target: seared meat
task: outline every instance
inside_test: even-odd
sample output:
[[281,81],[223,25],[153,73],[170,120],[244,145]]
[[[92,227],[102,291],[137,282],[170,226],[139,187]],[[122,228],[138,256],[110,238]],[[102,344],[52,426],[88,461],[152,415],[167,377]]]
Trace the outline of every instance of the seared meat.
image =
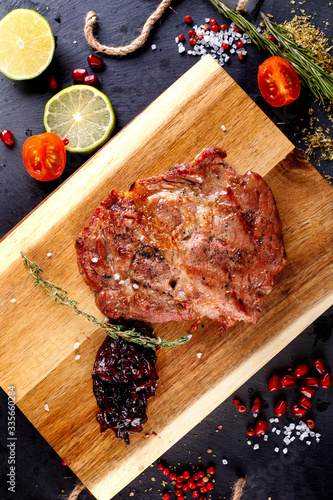
[[193,163],[177,164],[163,174],[137,181],[128,192],[112,191],[106,200],[97,208],[87,226],[81,231],[76,243],[79,267],[86,282],[96,293],[96,304],[106,316],[113,319],[121,318],[157,322],[192,320],[207,317],[219,322],[222,328],[230,327],[235,321],[256,322],[266,295],[270,292],[276,275],[286,262],[280,220],[271,189],[259,174],[251,172],[239,176],[224,160],[226,152],[217,148],[206,148],[196,157]]

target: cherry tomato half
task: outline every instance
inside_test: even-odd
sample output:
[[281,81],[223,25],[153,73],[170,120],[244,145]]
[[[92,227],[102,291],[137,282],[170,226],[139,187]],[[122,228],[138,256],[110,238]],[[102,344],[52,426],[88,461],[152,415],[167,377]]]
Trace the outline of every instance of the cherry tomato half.
[[297,99],[300,93],[300,80],[298,75],[290,63],[281,57],[277,56],[274,56],[269,58],[260,65],[258,72],[258,83],[261,94],[268,103],[275,107],[280,107],[291,103]]
[[22,153],[24,165],[29,174],[34,178],[41,181],[48,181],[56,179],[62,174],[66,163],[66,152],[64,144],[60,137],[53,133],[45,133],[29,137],[24,143]]

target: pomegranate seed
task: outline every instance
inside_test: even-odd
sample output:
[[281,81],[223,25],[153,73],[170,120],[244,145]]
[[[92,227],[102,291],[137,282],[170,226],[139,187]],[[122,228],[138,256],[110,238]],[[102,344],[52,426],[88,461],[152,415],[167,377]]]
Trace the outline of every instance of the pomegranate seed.
[[201,40],[204,38],[203,34],[198,34],[198,39]]
[[98,79],[97,75],[89,75],[84,77],[83,83],[86,85],[91,85],[93,86],[97,84],[99,80]]
[[157,470],[163,470],[164,469],[164,465],[161,463],[159,463],[157,468],[159,469]]
[[182,486],[182,490],[185,492],[189,491],[189,485],[187,484],[183,484]]
[[305,410],[309,410],[313,407],[312,406],[311,400],[304,396],[302,396],[301,398],[300,396],[299,403],[298,401],[300,407],[307,409]]
[[214,487],[213,483],[209,482],[208,482],[206,486],[206,487],[208,491],[212,491],[214,488]]
[[195,30],[192,29],[188,31],[188,36],[191,38],[196,36],[196,34]]
[[163,500],[170,500],[171,497],[169,493],[165,493],[163,496]]
[[223,31],[228,29],[228,26],[226,24],[222,24],[221,26],[220,24],[220,29]]
[[195,39],[196,38],[191,38],[190,37],[189,42],[191,45],[195,45],[197,43]]
[[58,88],[58,84],[56,80],[53,75],[52,75],[50,79],[48,84],[48,88],[51,90],[56,90]]
[[163,468],[162,473],[164,475],[169,475],[170,472],[168,468]]
[[190,15],[186,15],[184,18],[185,22],[190,23],[192,21],[192,17]]
[[238,32],[242,31],[241,30],[239,27],[235,26],[233,26],[234,31]]
[[243,42],[239,40],[237,43],[238,44],[236,44],[239,49],[244,47],[244,46]]
[[254,436],[254,432],[253,428],[249,428],[247,431],[247,435],[250,436]]
[[190,478],[190,473],[187,471],[186,470],[183,474],[183,478],[187,480],[188,479]]
[[67,138],[63,138],[62,141],[65,146],[68,145],[69,141]]
[[313,397],[315,393],[315,389],[311,387],[301,386],[299,388],[299,392],[308,398],[312,398]]
[[294,373],[296,377],[297,378],[301,378],[305,376],[308,373],[309,369],[309,365],[305,364],[304,365],[300,365],[298,366],[294,369]]
[[319,384],[321,388],[328,388],[332,387],[333,383],[333,379],[332,374],[328,373],[325,373],[320,379]]
[[281,379],[281,385],[282,389],[284,389],[289,388],[294,386],[296,381],[295,377],[294,377],[290,375],[284,375]]
[[209,31],[210,30],[210,26],[208,24],[204,24],[203,27],[203,28],[205,31]]
[[194,481],[198,481],[199,478],[197,473],[194,473],[193,475],[193,479]]
[[318,378],[310,376],[309,377],[305,377],[304,382],[306,386],[314,387],[318,387],[319,386],[319,382]]
[[288,404],[287,401],[283,400],[280,400],[276,405],[273,411],[274,414],[278,417],[280,417],[286,413],[288,408]]
[[318,358],[319,359],[315,359],[313,363],[317,371],[322,375],[326,373],[327,371],[327,365],[324,359]]
[[224,50],[228,50],[229,46],[228,43],[224,43],[223,42],[222,47]]
[[216,18],[215,20],[214,18],[210,20],[210,24],[212,25],[216,25],[217,23]]
[[307,424],[310,429],[313,429],[315,426],[315,424],[313,420],[309,419],[308,421],[307,419]]
[[267,432],[269,427],[267,422],[264,420],[258,420],[255,425],[254,430],[254,434],[257,436],[259,436]]
[[262,399],[259,397],[255,397],[253,401],[250,409],[251,413],[253,413],[258,414],[260,411],[262,407]]
[[8,146],[12,146],[14,143],[14,136],[12,132],[10,131],[5,129],[0,132],[0,140]]
[[214,475],[215,473],[216,472],[214,467],[209,467],[207,471],[210,475]]
[[199,496],[199,491],[195,490],[192,492],[192,497],[194,498],[198,498]]
[[272,35],[270,35],[268,36],[269,40],[270,40],[274,42],[275,41],[275,37]]
[[216,33],[219,32],[219,28],[215,23],[213,26],[212,24],[211,30]]
[[87,58],[88,63],[91,68],[94,69],[100,69],[102,66],[103,68],[104,63],[103,59],[98,56],[94,54],[90,54]]
[[268,390],[271,392],[276,392],[281,389],[281,379],[276,375],[274,375],[269,379],[268,384]]
[[82,68],[75,68],[77,69],[73,70],[71,77],[74,81],[78,81],[80,82],[84,80],[84,79],[88,74],[86,69]]
[[208,491],[206,486],[202,486],[201,488],[200,486],[200,492],[202,493],[206,493]]
[[[198,476],[200,479],[204,477],[205,475],[204,470],[203,472],[202,470],[198,472]],[[214,472],[215,474],[215,470],[214,468]],[[210,468],[213,469],[213,468],[214,467]],[[209,473],[209,468],[208,471]]]
[[183,40],[184,42],[184,34],[181,33],[178,37],[178,41],[182,42]]
[[307,410],[305,408],[301,408],[299,405],[295,404],[291,409],[291,414],[292,412],[293,416],[301,418],[306,414]]

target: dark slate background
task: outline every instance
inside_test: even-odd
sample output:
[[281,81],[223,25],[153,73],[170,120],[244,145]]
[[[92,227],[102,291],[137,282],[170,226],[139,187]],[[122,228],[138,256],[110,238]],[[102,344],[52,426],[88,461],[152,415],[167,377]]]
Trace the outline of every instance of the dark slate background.
[[[158,4],[158,0],[115,0],[108,2],[101,0],[58,0],[35,2],[24,0],[3,0],[0,5],[0,18],[15,8],[33,8],[47,18],[58,41],[52,64],[39,78],[26,82],[14,82],[0,75],[0,129],[8,128],[15,134],[15,145],[10,149],[0,142],[0,236],[4,236],[86,160],[87,156],[69,154],[65,171],[60,179],[47,183],[37,182],[26,173],[21,158],[22,145],[29,135],[43,133],[43,109],[51,94],[46,84],[53,73],[63,89],[72,84],[71,73],[75,67],[87,67],[86,58],[91,52],[82,33],[86,11],[93,9],[99,14],[99,40],[107,44],[126,44],[136,37],[146,19]],[[321,433],[321,442],[309,446],[297,439],[290,447],[287,455],[273,452],[275,446],[283,447],[282,437],[271,433],[267,442],[251,439],[261,445],[258,451],[246,444],[246,430],[253,420],[249,411],[241,414],[234,410],[231,396],[161,458],[171,466],[191,464],[216,467],[216,483],[211,499],[230,498],[231,487],[238,477],[246,475],[247,483],[243,493],[244,500],[329,500],[333,498],[332,453],[333,445],[332,408],[333,394],[333,389],[317,391],[312,411],[307,415],[316,421],[315,431]],[[174,0],[171,7],[152,31],[147,44],[135,53],[121,59],[105,57],[105,68],[99,73],[100,89],[110,97],[116,114],[117,123],[115,133],[125,126],[199,59],[186,54],[179,55],[174,39],[181,32],[186,33],[184,15],[191,14],[195,23],[202,24],[206,17],[214,17],[221,23],[226,21],[207,0]],[[0,414],[1,439],[0,446],[0,499],[55,500],[67,498],[77,481],[75,476],[21,413],[17,409],[16,494],[7,490],[8,459],[7,438],[7,395],[1,389]],[[270,419],[276,398],[266,390],[267,379],[274,373],[282,374],[299,363],[310,362],[317,356],[323,356],[333,370],[332,337],[333,307],[320,317],[237,391],[237,397],[249,405],[250,397],[257,393],[262,395],[265,401],[263,416]],[[296,124],[308,124],[308,108],[313,107],[323,127],[330,126],[326,113],[318,108],[306,89],[302,90],[301,98],[292,105],[278,109],[271,108],[259,94],[256,81],[257,66],[268,56],[259,52],[252,46],[247,46],[249,54],[242,63],[234,56],[225,69],[248,94],[281,129],[298,148],[305,150],[301,136],[296,134]],[[316,25],[325,29],[326,35],[332,39],[332,27],[324,25],[326,20],[332,20],[332,8],[327,0],[281,1],[265,0],[249,0],[247,18],[258,25],[261,11],[272,14],[278,23],[291,19],[296,14],[311,14]],[[134,493],[135,499],[154,499],[160,497],[162,476],[155,464],[113,498],[125,499]],[[318,153],[312,162],[321,174],[333,174],[332,164],[320,161]],[[290,389],[287,395],[290,405],[297,398],[296,389]],[[296,420],[286,415],[278,426],[282,427]],[[94,498],[85,489],[80,495],[80,499]],[[151,50],[151,44],[156,44],[157,50]],[[228,461],[227,465],[222,464],[223,459]],[[237,1],[230,0],[233,7]]]

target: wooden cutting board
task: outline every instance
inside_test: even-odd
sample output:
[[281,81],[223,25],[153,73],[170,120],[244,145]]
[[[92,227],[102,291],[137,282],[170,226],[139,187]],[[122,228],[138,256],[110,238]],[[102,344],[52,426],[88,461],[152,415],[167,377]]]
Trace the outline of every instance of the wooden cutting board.
[[[0,361],[1,385],[6,392],[9,384],[15,384],[19,407],[44,437],[99,500],[108,500],[222,402],[333,303],[332,248],[333,191],[315,169],[296,151],[290,142],[216,62],[208,55],[194,66],[96,154],[12,231],[0,243],[1,306]],[[162,172],[177,162],[189,161],[206,146],[221,146],[227,150],[229,162],[242,174],[250,168],[264,176],[275,196],[282,222],[288,263],[278,277],[276,286],[266,300],[259,322],[255,325],[237,324],[220,337],[217,326],[205,319],[189,344],[170,350],[160,351],[157,366],[160,379],[156,397],[149,402],[147,423],[143,433],[131,437],[131,444],[127,447],[110,432],[101,435],[95,417],[97,407],[92,391],[91,375],[96,353],[106,334],[65,308],[58,306],[40,289],[34,289],[32,279],[25,270],[20,255],[20,250],[43,268],[45,277],[67,289],[69,296],[79,301],[81,308],[102,318],[94,303],[93,295],[80,277],[77,267],[74,241],[96,207],[114,187],[126,191],[134,180]],[[189,324],[168,323],[156,326],[157,333],[170,341],[189,330]],[[72,348],[76,342],[81,343],[77,352]],[[80,353],[79,361],[73,358]]]

